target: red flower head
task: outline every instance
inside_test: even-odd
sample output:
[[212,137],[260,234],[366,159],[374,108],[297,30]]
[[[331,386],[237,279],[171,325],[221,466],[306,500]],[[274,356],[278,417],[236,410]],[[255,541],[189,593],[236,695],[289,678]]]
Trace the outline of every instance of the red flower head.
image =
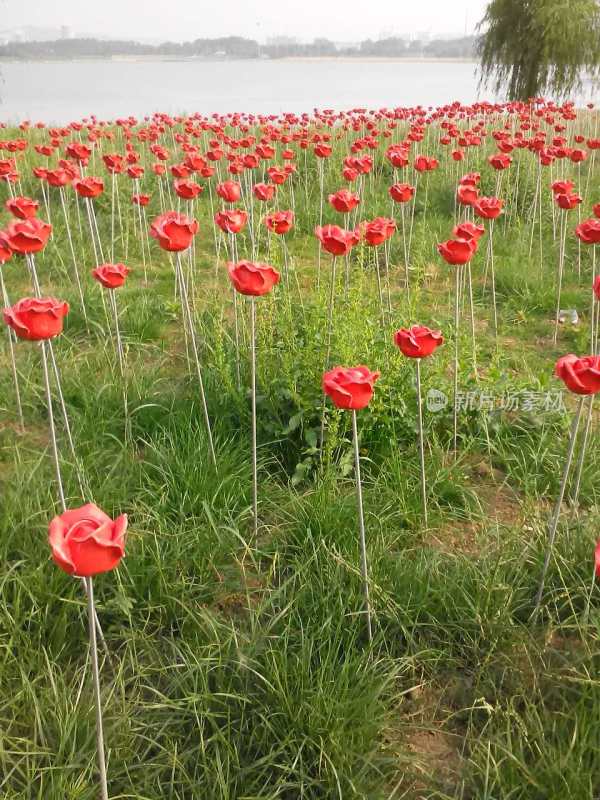
[[82,197],[87,198],[97,198],[104,190],[104,184],[102,178],[92,177],[85,177],[87,178],[76,179],[73,181],[73,185],[78,194]]
[[[600,275],[598,275],[595,279],[593,285],[593,291],[596,298],[596,299],[600,301]],[[0,249],[1,247],[1,241],[0,243]]]
[[216,193],[225,201],[229,203],[234,203],[240,200],[241,194],[241,188],[240,184],[234,181],[229,180],[216,185]]
[[149,204],[151,197],[149,194],[134,194],[132,197],[132,203],[144,207]]
[[117,567],[125,552],[125,535],[127,527],[127,515],[121,515],[114,521],[94,504],[90,503],[79,508],[66,511],[52,520],[49,525],[49,542],[54,562],[66,573],[80,577],[89,577],[112,570]]
[[474,185],[468,184],[460,184],[457,190],[457,199],[460,204],[472,206],[479,198],[479,190]]
[[582,222],[576,227],[576,235],[583,243],[595,245],[600,244],[600,219],[591,218]]
[[594,215],[599,219],[600,219],[600,203],[594,205],[592,210],[593,210]]
[[396,222],[392,219],[380,217],[366,223],[364,230],[364,238],[367,244],[371,246],[379,246],[389,239],[394,233],[396,229]]
[[579,395],[591,395],[600,391],[600,356],[588,356],[580,358],[573,354],[569,354],[558,359],[555,368],[555,375],[563,381],[569,390]]
[[355,234],[354,232],[345,230],[336,225],[326,225],[322,227],[318,226],[315,229],[315,233],[321,244],[322,249],[334,256],[344,256],[348,254],[353,246],[357,243]]
[[174,178],[188,178],[190,173],[189,168],[183,163],[181,164],[175,164],[170,167],[170,171]]
[[573,193],[565,194],[567,193],[561,194],[560,193],[555,195],[555,199],[560,208],[567,211],[572,210],[578,206],[582,202],[582,198],[578,195]]
[[7,262],[11,259],[12,255],[12,251],[9,246],[7,241],[2,232],[0,230],[0,266]]
[[408,329],[402,328],[395,333],[394,340],[397,345],[405,356],[412,358],[423,358],[432,354],[444,341],[441,331],[437,330],[433,330],[425,326],[416,325]]
[[228,269],[230,278],[236,290],[242,294],[253,296],[261,296],[266,294],[280,281],[280,273],[271,266],[265,264],[244,260],[237,263],[232,262],[228,263]]
[[322,158],[327,158],[331,156],[332,150],[331,146],[324,144],[319,144],[314,147],[314,152],[317,157]]
[[290,210],[291,211],[281,211],[270,213],[265,219],[265,223],[268,229],[277,234],[282,235],[287,233],[293,227],[294,221],[294,212]]
[[62,168],[58,168],[54,170],[47,170],[45,176],[50,186],[57,188],[65,186],[71,183],[72,178],[68,171]]
[[276,184],[256,183],[253,188],[253,193],[256,199],[260,201],[265,202],[272,200],[276,192],[277,188]]
[[128,167],[127,172],[128,177],[134,179],[139,179],[144,173],[144,168],[138,165],[133,165]]
[[121,287],[125,282],[126,278],[131,270],[122,263],[106,264],[97,267],[92,272],[93,277],[104,287],[108,289],[115,289]]
[[46,245],[52,231],[52,226],[36,217],[23,220],[15,220],[9,224],[7,228],[3,231],[3,235],[10,249],[15,253],[22,255],[40,252]]
[[112,174],[118,174],[122,173],[124,166],[124,162],[122,154],[103,154],[102,159],[108,172]]
[[69,304],[51,297],[44,298],[24,298],[11,307],[3,310],[4,321],[13,329],[18,338],[33,341],[38,341],[53,338],[62,332],[64,318],[69,311]]
[[595,570],[595,574],[596,578],[600,577],[600,539],[595,546],[594,554]]
[[199,172],[207,166],[205,159],[201,156],[197,154],[188,153],[184,161],[185,166],[192,172]]
[[13,216],[23,220],[32,218],[36,216],[39,206],[38,202],[30,198],[21,196],[7,201],[5,205],[7,209]]
[[414,197],[415,188],[409,184],[405,183],[395,183],[389,189],[389,195],[396,203],[405,203],[410,201]]
[[438,245],[438,251],[449,265],[464,265],[471,259],[477,250],[477,240],[473,239],[459,239],[449,240]]
[[176,194],[181,198],[187,200],[192,200],[199,196],[203,192],[204,187],[194,181],[183,178],[174,181],[174,186]]
[[345,214],[350,212],[360,203],[360,196],[346,189],[342,189],[337,192],[328,196],[328,201],[333,208],[337,211]]
[[187,249],[191,244],[194,236],[198,231],[199,226],[197,221],[174,211],[169,211],[155,218],[150,227],[150,235],[157,240],[161,248],[170,252],[179,252]]
[[357,179],[359,175],[359,171],[352,167],[347,166],[343,168],[342,173],[344,179],[351,183]]
[[281,169],[275,166],[272,166],[267,169],[267,173],[274,184],[280,185],[284,184],[288,177],[289,173],[285,169]]
[[380,376],[380,372],[371,372],[365,365],[352,368],[338,367],[324,373],[322,383],[323,392],[329,396],[336,407],[344,409],[358,410],[366,407],[372,398],[374,390],[374,384]]
[[502,212],[503,206],[503,202],[501,199],[494,197],[481,197],[473,204],[473,208],[478,217],[485,219],[495,219],[499,217]]
[[570,154],[570,160],[574,163],[580,163],[586,160],[587,156],[587,152],[582,149],[573,149]]
[[237,209],[218,211],[215,215],[215,221],[221,230],[227,233],[237,234],[245,227],[247,220],[247,213],[245,210]]
[[65,152],[68,157],[78,162],[86,164],[91,154],[91,149],[82,143],[76,142],[71,142],[66,147]]
[[414,167],[416,171],[421,173],[434,170],[438,167],[438,161],[434,158],[429,157],[420,155],[421,156],[417,156],[414,162]]
[[512,158],[508,155],[504,153],[497,153],[489,157],[488,161],[493,168],[497,170],[505,170],[510,166],[512,162]]
[[16,164],[14,159],[0,159],[0,177],[8,176],[16,171]]
[[574,188],[574,183],[569,180],[556,180],[552,185],[552,190],[554,195],[563,194],[571,194]]
[[408,166],[409,160],[408,150],[400,145],[396,144],[389,147],[386,152],[386,156],[394,168],[402,168]]
[[477,225],[476,223],[469,221],[465,221],[457,225],[453,230],[453,235],[458,238],[468,240],[473,238],[476,242],[485,233],[485,229],[483,225]]
[[479,185],[481,178],[480,173],[469,173],[464,175],[459,182],[460,185],[466,185],[475,186]]

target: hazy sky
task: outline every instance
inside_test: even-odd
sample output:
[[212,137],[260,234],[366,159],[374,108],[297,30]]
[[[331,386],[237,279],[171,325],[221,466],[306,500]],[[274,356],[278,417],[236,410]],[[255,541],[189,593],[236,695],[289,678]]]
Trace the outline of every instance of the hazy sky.
[[233,34],[263,40],[270,36],[282,34],[307,39],[322,36],[338,41],[351,41],[388,35],[427,31],[434,33],[463,33],[466,26],[470,33],[484,12],[487,0],[369,0],[365,2],[354,0],[31,0],[0,0],[0,31],[26,25],[58,27],[67,24],[76,33],[93,33],[132,38],[157,38],[184,40]]

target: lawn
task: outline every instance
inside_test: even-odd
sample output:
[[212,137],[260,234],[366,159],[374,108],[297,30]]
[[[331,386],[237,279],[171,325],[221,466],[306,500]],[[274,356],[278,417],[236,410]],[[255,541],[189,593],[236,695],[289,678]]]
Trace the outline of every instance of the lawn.
[[[226,266],[229,239],[213,226],[212,215],[225,205],[214,192],[219,177],[190,176],[206,188],[192,206],[174,196],[172,176],[155,176],[148,137],[137,134],[152,127],[169,154],[166,167],[183,162],[190,148],[231,150],[243,133],[228,118],[210,124],[188,118],[101,127],[86,174],[102,176],[106,190],[92,202],[100,236],[92,239],[85,203],[72,188],[43,187],[31,169],[56,165],[69,141],[87,142],[90,129],[69,130],[50,159],[33,149],[51,138],[48,129],[3,129],[3,143],[24,138],[29,146],[16,154],[20,183],[0,185],[2,202],[13,191],[39,200],[39,216],[53,224],[52,239],[34,259],[43,292],[70,302],[64,333],[53,344],[73,442],[72,451],[53,383],[57,432],[67,506],[93,502],[112,516],[129,514],[126,554],[118,569],[95,579],[97,609],[110,654],[101,649],[101,676],[109,786],[111,800],[354,800],[584,800],[600,796],[600,683],[600,595],[591,589],[600,495],[597,416],[591,405],[589,441],[574,501],[580,434],[539,615],[532,619],[554,502],[558,494],[576,399],[553,374],[556,359],[565,354],[589,355],[593,247],[579,244],[573,230],[600,200],[600,173],[592,149],[582,165],[561,157],[545,168],[529,148],[514,148],[510,168],[498,173],[487,161],[497,146],[492,130],[531,137],[525,112],[474,109],[462,116],[448,108],[424,125],[424,140],[412,142],[409,167],[394,170],[384,153],[418,126],[419,115],[351,114],[329,126],[323,120],[248,122],[249,134],[269,138],[276,154],[242,175],[226,175],[227,160],[217,162],[221,177],[240,181],[248,209],[251,188],[287,146],[295,151],[297,167],[269,204],[252,201],[253,224],[235,237],[238,257],[268,262],[286,274],[274,291],[256,300],[258,532],[253,532],[249,299],[233,293]],[[0,393],[0,792],[6,800],[94,800],[98,797],[93,706],[85,596],[79,583],[52,564],[46,528],[59,509],[40,346],[20,339],[14,346],[25,427],[19,421],[6,331],[2,331]],[[355,221],[394,216],[399,230],[378,253],[363,240],[337,266],[332,287],[332,256],[317,250],[323,169],[323,222],[346,226],[326,197],[346,185],[341,167],[353,141],[374,137],[373,169],[349,187],[362,194]],[[436,249],[471,211],[454,203],[458,180],[472,170],[481,173],[480,193],[505,199],[493,238],[498,331],[494,336],[487,230],[472,261],[474,353],[467,282],[460,284],[458,333],[455,326],[455,274]],[[322,398],[322,371],[338,364],[380,371],[371,404],[357,413],[374,641],[365,632],[351,415]],[[146,235],[152,218],[173,207],[200,221],[192,251],[182,254],[218,466],[212,463],[195,365],[171,257]],[[446,343],[421,364],[429,525],[422,511],[414,363],[394,346],[394,331],[418,323],[442,330]],[[122,377],[107,293],[90,275],[99,261],[123,261],[132,271],[116,295],[124,355]],[[599,115],[583,109],[574,119],[532,117],[551,143],[559,119],[570,148],[578,135],[597,136]],[[440,140],[451,117],[462,135],[480,122],[487,135],[457,163]],[[33,293],[26,262],[17,254],[1,268],[11,304]],[[560,309],[577,309],[579,324],[564,323],[553,340],[562,214],[568,219]],[[147,171],[137,179],[106,172],[101,153],[125,152],[129,144]],[[280,137],[286,132],[330,133],[333,153],[323,160]],[[552,203],[551,182],[572,178],[584,202],[568,213]],[[295,225],[285,237],[270,234],[260,220],[274,208],[295,210]],[[403,209],[387,195],[394,181],[418,182],[416,198]],[[457,340],[460,399],[455,450],[453,426],[453,371]],[[439,169],[417,176],[412,165],[419,152],[439,158]],[[408,293],[402,220],[412,230]],[[130,203],[136,190],[152,195],[144,210]],[[429,391],[441,391],[450,401],[434,409]],[[79,268],[87,318],[83,313],[73,265]]]

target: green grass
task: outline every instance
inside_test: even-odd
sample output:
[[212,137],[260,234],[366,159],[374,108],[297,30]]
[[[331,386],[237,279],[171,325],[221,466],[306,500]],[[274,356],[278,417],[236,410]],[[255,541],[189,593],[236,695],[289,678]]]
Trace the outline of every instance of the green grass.
[[[134,270],[117,296],[127,359],[128,441],[118,363],[100,289],[88,275],[95,262],[83,209],[68,191],[68,208],[87,306],[88,327],[80,308],[60,205],[52,194],[53,239],[36,261],[43,289],[71,302],[66,331],[54,344],[79,463],[73,463],[60,415],[58,429],[68,504],[80,505],[79,469],[86,497],[110,513],[131,516],[127,553],[118,571],[96,578],[98,610],[111,654],[101,669],[111,799],[116,800],[353,800],[588,800],[599,795],[600,603],[595,593],[586,619],[600,491],[597,419],[592,422],[578,510],[565,506],[539,621],[529,622],[544,553],[547,522],[557,493],[574,403],[565,393],[566,410],[467,410],[459,416],[459,453],[453,457],[451,408],[425,415],[430,527],[422,526],[413,366],[393,346],[393,330],[415,322],[441,327],[447,342],[422,368],[424,386],[452,394],[454,273],[439,259],[434,246],[451,235],[455,173],[443,167],[430,178],[426,210],[421,185],[414,222],[410,304],[403,289],[402,236],[393,238],[390,262],[390,305],[382,325],[373,253],[362,244],[352,254],[349,293],[345,292],[343,262],[338,262],[331,362],[381,370],[374,399],[359,421],[375,638],[369,647],[364,627],[350,416],[327,405],[325,445],[319,453],[330,259],[322,256],[319,291],[314,226],[318,220],[318,177],[311,153],[306,174],[301,153],[294,186],[296,227],[287,240],[297,280],[258,301],[258,424],[261,526],[252,536],[248,305],[241,298],[237,355],[231,289],[222,260],[216,268],[207,191],[194,210],[200,221],[194,272],[195,317],[219,468],[212,468],[195,373],[189,365],[172,267],[153,242],[147,284],[130,206],[131,181],[118,178],[124,230],[118,224],[114,255]],[[0,359],[0,795],[8,800],[93,800],[97,797],[93,701],[87,654],[86,608],[79,585],[52,565],[46,540],[48,522],[58,508],[38,347],[20,341],[16,350],[26,429],[19,431],[5,338]],[[494,239],[500,331],[497,345],[492,334],[489,276],[485,286],[485,238],[473,266],[479,376],[474,374],[467,302],[463,303],[460,339],[460,387],[495,397],[561,389],[551,372],[558,355],[588,352],[591,254],[584,249],[579,279],[577,241],[569,241],[562,305],[579,309],[580,328],[561,330],[557,347],[552,342],[557,252],[546,185],[541,255],[537,227],[530,255],[530,224],[537,171],[528,152],[514,151],[509,224],[497,222]],[[390,214],[391,170],[377,151],[374,180],[367,180],[359,219]],[[30,292],[25,265],[16,257],[2,269],[12,301]],[[110,184],[95,206],[106,258],[110,250]],[[325,193],[343,186],[339,166],[348,148],[342,139],[325,169]],[[483,192],[493,193],[496,177],[485,162],[491,143],[459,170],[481,169]],[[24,193],[42,198],[29,170],[42,161],[29,149],[21,166]],[[282,267],[282,245],[262,233],[261,257]],[[582,215],[600,198],[600,177],[596,168]],[[280,191],[280,209],[292,205],[288,185]],[[415,152],[437,148],[436,131]],[[239,253],[250,255],[250,239],[240,236]],[[147,218],[160,212],[156,188]],[[122,149],[119,132],[107,151]],[[340,221],[326,206],[325,222]],[[147,166],[154,158],[138,143]],[[565,163],[560,178],[577,172]]]

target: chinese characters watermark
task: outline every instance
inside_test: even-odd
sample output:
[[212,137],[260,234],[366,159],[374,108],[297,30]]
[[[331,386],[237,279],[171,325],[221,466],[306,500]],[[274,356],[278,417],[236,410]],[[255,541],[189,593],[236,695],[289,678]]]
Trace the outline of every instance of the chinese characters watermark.
[[[563,393],[559,391],[537,391],[527,390],[511,392],[507,392],[497,396],[483,390],[459,391],[454,400],[457,412],[481,411],[486,412],[500,411],[505,412],[565,412]],[[435,413],[440,412],[453,403],[445,393],[435,389],[431,389],[427,392],[426,403],[428,411]]]

